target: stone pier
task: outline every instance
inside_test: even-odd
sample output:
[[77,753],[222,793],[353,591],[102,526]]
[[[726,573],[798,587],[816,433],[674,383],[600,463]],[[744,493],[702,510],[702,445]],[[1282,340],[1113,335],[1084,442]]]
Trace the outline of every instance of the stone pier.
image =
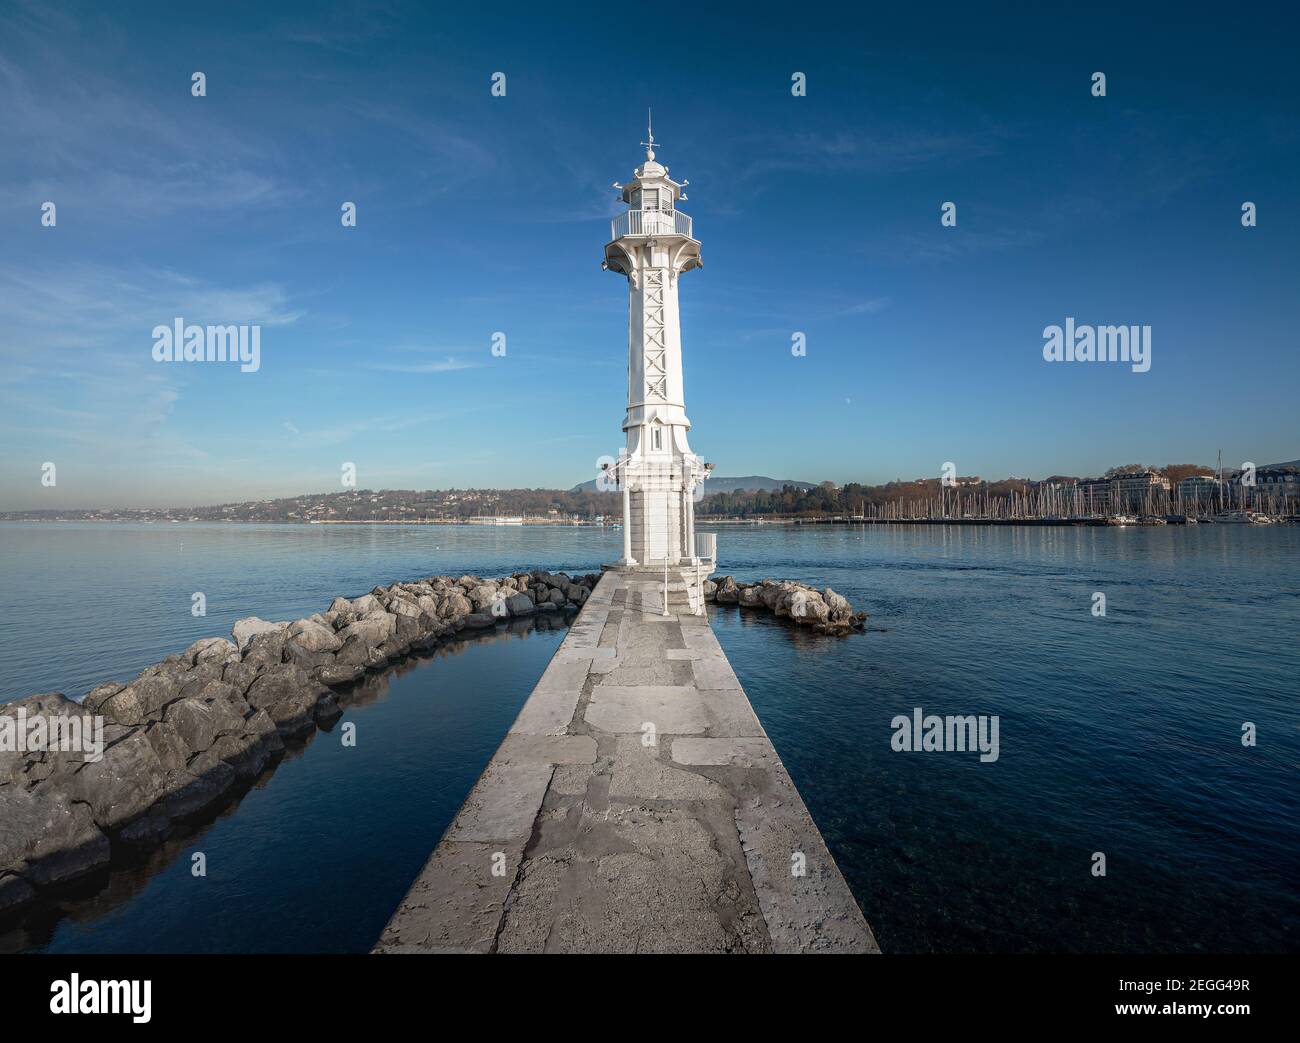
[[661,577],[606,571],[507,735],[380,938],[375,952],[879,952],[866,922],[707,622],[682,604],[665,617]]

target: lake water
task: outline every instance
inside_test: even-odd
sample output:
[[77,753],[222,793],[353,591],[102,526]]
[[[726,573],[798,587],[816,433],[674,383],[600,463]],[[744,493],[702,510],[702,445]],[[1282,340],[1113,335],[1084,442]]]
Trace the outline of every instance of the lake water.
[[[788,578],[834,587],[871,615],[867,634],[835,639],[800,633],[765,615],[712,607],[713,627],[885,951],[1294,951],[1300,948],[1300,736],[1296,712],[1300,673],[1300,526],[1183,528],[721,527],[722,570],[743,579]],[[563,630],[518,629],[467,641],[374,685],[344,712],[359,734],[355,750],[320,732],[214,823],[1,936],[0,947],[74,951],[365,951],[372,944],[562,639]],[[0,524],[0,699],[51,689],[78,696],[103,679],[122,679],[200,637],[226,633],[236,617],[295,618],[324,608],[333,596],[436,573],[494,575],[537,567],[583,573],[618,555],[619,533],[594,529],[536,528]],[[927,713],[999,715],[1000,757],[990,764],[969,753],[895,753],[890,721],[920,705]],[[190,855],[205,853],[209,875],[192,877]],[[206,594],[207,618],[190,615],[193,592]],[[1107,595],[1106,617],[1092,615],[1094,591]],[[1245,721],[1256,725],[1258,745],[1241,745]],[[1106,876],[1092,875],[1094,852],[1106,854]]]

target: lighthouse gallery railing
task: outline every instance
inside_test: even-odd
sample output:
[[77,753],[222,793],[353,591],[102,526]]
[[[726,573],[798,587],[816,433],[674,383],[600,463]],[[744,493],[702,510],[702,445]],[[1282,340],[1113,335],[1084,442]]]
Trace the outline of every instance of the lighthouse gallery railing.
[[679,211],[647,210],[628,210],[611,221],[611,240],[632,236],[646,236],[660,234],[680,234],[692,238],[692,220],[690,216]]

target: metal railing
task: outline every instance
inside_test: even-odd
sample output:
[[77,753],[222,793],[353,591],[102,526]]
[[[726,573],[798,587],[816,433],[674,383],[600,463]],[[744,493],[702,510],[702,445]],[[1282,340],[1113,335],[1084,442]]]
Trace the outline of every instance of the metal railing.
[[716,565],[716,548],[717,538],[715,533],[696,533],[694,539],[694,563],[695,575],[693,584],[687,581],[691,612],[695,615],[704,615],[704,576],[701,570],[707,561],[710,572]]
[[628,210],[611,221],[611,239],[615,240],[625,237],[677,234],[692,237],[692,217],[680,211],[646,210]]

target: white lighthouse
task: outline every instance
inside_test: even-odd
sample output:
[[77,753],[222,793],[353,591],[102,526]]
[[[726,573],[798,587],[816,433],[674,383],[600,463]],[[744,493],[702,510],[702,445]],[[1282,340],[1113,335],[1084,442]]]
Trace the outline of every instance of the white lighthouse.
[[623,569],[674,571],[689,584],[713,568],[712,537],[697,542],[694,530],[694,497],[709,467],[688,446],[689,420],[685,411],[678,289],[679,276],[702,265],[699,241],[693,237],[692,219],[676,207],[688,182],[673,182],[667,167],[657,162],[652,127],[645,142],[646,158],[627,185],[614,184],[629,209],[614,220],[602,267],[627,277],[629,306],[627,411],[622,425],[627,445],[614,469],[623,499],[624,528],[623,555],[618,564]]

